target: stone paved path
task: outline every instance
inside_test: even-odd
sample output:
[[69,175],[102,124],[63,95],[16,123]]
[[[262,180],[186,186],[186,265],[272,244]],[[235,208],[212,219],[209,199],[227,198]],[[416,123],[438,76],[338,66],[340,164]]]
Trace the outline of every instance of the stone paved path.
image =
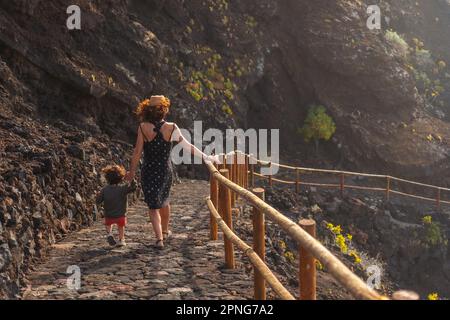
[[[245,274],[243,266],[231,271],[223,269],[223,241],[209,241],[209,216],[204,199],[207,195],[209,188],[206,182],[186,180],[173,188],[172,203],[172,228],[174,235],[162,252],[153,247],[154,241],[153,232],[147,218],[144,205],[141,203],[130,209],[128,217],[127,238],[128,246],[124,248],[112,248],[106,243],[103,225],[99,221],[92,227],[70,235],[63,241],[55,245],[48,257],[29,275],[30,286],[23,293],[23,299],[155,299],[159,300],[178,299],[251,299],[253,284],[252,277]],[[80,266],[81,273],[81,287],[78,291],[67,289],[67,268],[72,265]]]

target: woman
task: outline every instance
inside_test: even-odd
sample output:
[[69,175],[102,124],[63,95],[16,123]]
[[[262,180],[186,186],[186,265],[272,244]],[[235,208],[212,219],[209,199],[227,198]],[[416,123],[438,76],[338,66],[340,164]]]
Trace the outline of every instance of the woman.
[[171,159],[172,141],[180,143],[183,148],[196,156],[201,157],[206,161],[217,162],[217,158],[212,156],[208,156],[190,143],[183,136],[180,130],[176,124],[166,122],[165,118],[169,111],[171,103],[169,99],[163,96],[154,96],[141,102],[138,107],[136,112],[140,123],[137,134],[137,140],[131,163],[131,167],[126,179],[130,181],[134,179],[137,167],[143,151],[144,153],[144,162],[141,168],[141,182],[144,195],[145,201],[149,208],[149,214],[157,240],[156,244],[157,248],[164,249],[164,240],[168,238],[171,234],[169,230],[170,211],[169,196],[172,183],[172,170]]

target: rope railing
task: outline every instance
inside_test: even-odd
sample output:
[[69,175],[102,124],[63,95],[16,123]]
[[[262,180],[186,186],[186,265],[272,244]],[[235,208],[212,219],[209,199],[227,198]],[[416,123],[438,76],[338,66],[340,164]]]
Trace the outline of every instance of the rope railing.
[[[364,190],[369,191],[385,192],[387,198],[389,201],[391,193],[392,194],[435,203],[437,208],[440,209],[442,204],[450,204],[450,200],[444,200],[441,198],[442,192],[450,191],[450,188],[441,187],[400,178],[388,175],[371,174],[365,173],[338,170],[320,169],[301,167],[297,167],[285,165],[269,161],[265,161],[258,159],[251,155],[240,153],[247,157],[253,162],[252,167],[255,163],[264,166],[270,166],[296,171],[296,180],[285,180],[268,175],[264,175],[254,172],[254,167],[250,172],[250,174],[263,179],[269,180],[269,185],[272,185],[273,182],[277,182],[283,184],[296,185],[298,191],[298,186],[306,186],[330,188],[340,188],[342,193],[346,189]],[[319,183],[303,181],[300,180],[300,173],[322,173],[335,175],[340,177],[340,183]],[[387,186],[383,188],[370,186],[364,186],[350,185],[345,183],[345,178],[346,176],[383,179]],[[427,196],[414,194],[394,189],[392,186],[394,182],[398,182],[413,186],[426,188],[433,190],[436,194],[435,198],[431,198]]]

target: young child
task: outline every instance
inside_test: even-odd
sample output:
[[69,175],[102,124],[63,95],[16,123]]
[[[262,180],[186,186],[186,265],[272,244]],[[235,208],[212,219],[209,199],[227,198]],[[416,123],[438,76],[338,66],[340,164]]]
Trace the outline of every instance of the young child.
[[133,181],[128,185],[121,184],[126,174],[124,167],[116,165],[111,165],[104,168],[102,171],[108,183],[98,194],[96,200],[98,204],[103,204],[105,215],[105,223],[107,234],[107,240],[110,245],[113,246],[117,244],[112,234],[112,227],[115,223],[118,227],[119,235],[119,246],[126,246],[125,237],[126,216],[127,208],[127,195],[135,191],[137,182]]

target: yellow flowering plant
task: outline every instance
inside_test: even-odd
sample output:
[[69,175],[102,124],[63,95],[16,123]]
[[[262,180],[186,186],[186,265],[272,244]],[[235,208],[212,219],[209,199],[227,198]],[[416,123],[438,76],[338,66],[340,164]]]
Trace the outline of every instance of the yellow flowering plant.
[[336,244],[339,248],[341,252],[350,256],[354,259],[354,263],[357,265],[361,265],[362,261],[362,259],[355,249],[349,250],[349,245],[351,245],[351,241],[353,240],[353,236],[352,235],[348,233],[344,236],[342,227],[339,225],[335,226],[331,223],[327,223],[326,227],[329,230],[335,235],[335,242]]
[[439,300],[439,296],[438,293],[432,293],[428,295],[428,300]]
[[324,267],[323,265],[319,260],[315,260],[316,264],[316,268],[321,271],[325,268]]
[[285,258],[291,263],[293,263],[295,260],[295,258],[292,252],[288,251],[287,250],[284,254]]
[[422,218],[422,222],[425,224],[431,224],[432,222],[432,217],[428,215],[429,216],[425,216]]

